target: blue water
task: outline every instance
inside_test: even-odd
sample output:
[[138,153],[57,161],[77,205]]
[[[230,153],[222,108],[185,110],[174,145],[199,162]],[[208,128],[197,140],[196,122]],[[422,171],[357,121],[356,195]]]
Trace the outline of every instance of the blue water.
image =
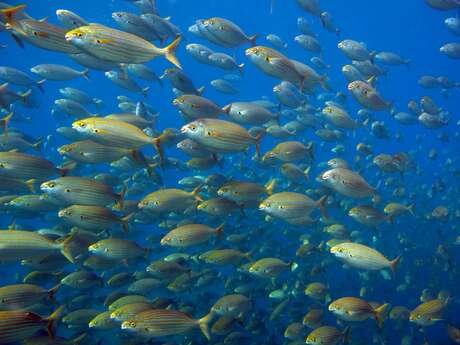
[[[181,306],[188,305],[192,315],[197,318],[206,314],[217,299],[233,291],[225,287],[230,280],[242,279],[254,285],[248,296],[253,303],[249,316],[233,329],[246,333],[248,344],[289,344],[283,333],[288,324],[300,321],[314,302],[302,293],[309,282],[321,281],[329,287],[332,300],[345,296],[358,296],[361,288],[367,289],[364,299],[413,309],[419,304],[422,291],[427,288],[435,297],[440,290],[448,290],[453,297],[439,323],[421,330],[408,320],[399,327],[390,319],[380,331],[372,320],[352,324],[351,344],[383,343],[400,344],[403,336],[412,335],[414,344],[422,344],[425,338],[431,344],[449,344],[445,323],[460,326],[459,298],[458,247],[454,243],[459,230],[459,157],[458,110],[460,105],[459,88],[449,89],[447,98],[439,89],[424,89],[416,83],[422,75],[445,76],[456,82],[460,80],[458,61],[449,58],[438,51],[443,44],[460,40],[444,26],[444,18],[456,16],[456,11],[435,11],[423,1],[323,1],[322,8],[333,15],[335,24],[342,29],[340,38],[325,30],[318,19],[302,10],[294,0],[277,0],[271,14],[269,0],[229,0],[225,1],[199,0],[158,0],[160,16],[168,16],[186,34],[177,54],[185,72],[197,87],[205,86],[204,96],[223,106],[231,102],[267,99],[276,102],[272,89],[280,81],[265,75],[248,60],[244,53],[247,45],[232,49],[220,48],[186,31],[197,20],[216,16],[226,18],[238,24],[248,35],[259,34],[258,44],[267,45],[266,34],[275,33],[288,43],[287,56],[308,63],[313,54],[302,49],[293,39],[299,33],[296,21],[301,15],[310,21],[323,50],[322,59],[332,67],[326,72],[333,90],[347,94],[346,109],[354,118],[361,107],[350,95],[341,68],[350,62],[337,47],[339,40],[347,38],[366,43],[369,50],[391,51],[411,60],[410,67],[388,67],[388,74],[378,79],[377,90],[399,111],[407,111],[407,103],[427,95],[452,116],[447,126],[434,130],[425,128],[419,122],[405,127],[391,117],[388,111],[374,113],[374,120],[383,121],[391,136],[386,139],[375,138],[368,126],[347,132],[347,139],[342,142],[347,151],[339,156],[352,164],[358,155],[361,161],[354,166],[378,192],[383,201],[376,206],[381,211],[388,202],[415,203],[415,217],[408,214],[398,217],[393,225],[386,222],[376,230],[359,224],[347,215],[348,209],[359,204],[371,204],[370,199],[358,200],[336,195],[330,206],[331,216],[350,230],[361,231],[367,245],[375,247],[391,259],[401,254],[403,259],[394,278],[386,281],[378,272],[372,272],[366,280],[357,269],[346,269],[325,248],[306,258],[296,258],[300,234],[312,234],[315,245],[330,238],[320,231],[325,225],[319,222],[309,228],[297,228],[279,220],[267,222],[259,210],[248,210],[242,217],[237,214],[226,219],[213,219],[200,213],[180,216],[215,226],[226,223],[224,239],[179,251],[197,255],[213,248],[232,248],[252,252],[254,259],[275,256],[287,262],[297,261],[300,270],[283,274],[274,282],[244,275],[231,268],[188,262],[195,272],[211,269],[215,277],[206,287],[192,287],[184,293],[174,293],[164,290],[150,297],[168,297]],[[169,82],[165,80],[163,89],[159,84],[135,79],[141,86],[150,86],[148,98],[124,90],[111,83],[101,71],[90,71],[90,81],[78,78],[68,82],[45,81],[45,94],[33,90],[38,108],[17,108],[19,112],[32,118],[29,124],[12,119],[11,126],[35,138],[45,138],[44,148],[40,154],[59,165],[63,161],[55,149],[68,142],[54,131],[59,126],[70,126],[74,118],[58,119],[51,114],[54,100],[62,97],[57,89],[67,86],[78,88],[103,101],[106,106],[100,110],[101,116],[119,112],[116,97],[125,94],[134,101],[145,101],[159,111],[158,131],[170,127],[180,129],[185,123],[171,102],[175,97]],[[86,20],[118,28],[110,16],[113,11],[139,12],[127,1],[59,1],[36,0],[27,2],[27,13],[37,19],[48,17],[50,23],[60,25],[55,16],[55,10],[61,8],[72,10]],[[161,172],[166,187],[178,187],[177,181],[186,176],[220,173],[227,177],[264,183],[274,176],[282,180],[278,167],[263,167],[251,160],[254,150],[247,154],[226,154],[223,170],[218,167],[202,172],[169,168]],[[207,45],[215,51],[226,52],[245,65],[243,79],[234,83],[239,95],[224,95],[210,85],[211,80],[224,77],[224,71],[198,62],[186,52],[185,45],[192,42]],[[26,43],[25,50],[19,47],[5,30],[0,41],[8,47],[0,51],[0,65],[13,67],[29,73],[29,68],[42,63],[61,64],[81,70],[80,66],[64,54],[43,50]],[[159,246],[159,240],[168,231],[158,226],[158,221],[148,225],[132,224],[132,232],[127,235],[117,232],[116,237],[124,236],[152,249],[148,262],[162,258],[178,250]],[[309,181],[301,190],[321,188],[314,178],[326,169],[318,164],[337,156],[331,150],[337,143],[322,143],[311,128],[291,139],[315,143],[315,155]],[[382,173],[372,162],[373,156],[382,153],[395,154],[402,151],[410,153],[416,168],[406,173],[403,181],[397,174]],[[1,225],[4,229],[14,221],[17,227],[27,229],[50,228],[62,222],[52,213],[23,218],[10,213],[2,215]],[[285,282],[289,292],[300,283],[300,294],[293,297],[288,308],[274,322],[267,319],[277,302],[268,297],[269,292],[283,287]],[[64,286],[57,295],[59,303],[68,304],[71,297],[83,293],[91,295],[91,304],[84,307],[105,311],[101,301],[115,289],[106,286],[98,291],[72,291]],[[90,330],[84,344],[120,342],[121,329],[107,331]],[[21,282],[28,269],[16,264],[0,266],[3,275],[1,286]],[[227,242],[225,237],[233,233],[251,232],[261,229],[250,241],[237,245]],[[105,279],[117,271],[143,271],[149,263],[139,260],[103,274]],[[146,64],[159,75],[172,64],[159,56]],[[96,172],[111,171],[106,164],[77,170],[76,175],[88,176]],[[436,206],[446,206],[450,213],[445,220],[428,219]],[[267,137],[262,140],[261,150],[264,154],[282,140]],[[360,141],[373,146],[370,158],[355,150]],[[337,325],[336,318],[323,304],[324,324]],[[310,266],[324,262],[325,271],[316,276],[309,276]],[[186,156],[174,148],[166,148],[167,157],[188,160]],[[60,325],[57,334],[69,337],[80,334]],[[161,187],[151,184],[150,189],[128,199],[137,200]],[[190,338],[194,344],[206,344],[206,339],[196,332]],[[405,188],[405,196],[399,198],[391,195],[397,185]],[[172,337],[158,340],[160,344],[170,341],[186,344],[187,340]],[[256,329],[245,329],[250,319],[260,321]],[[82,265],[66,265],[63,272],[70,273]],[[209,343],[218,344],[225,336],[214,335]],[[431,149],[437,150],[439,156],[433,160],[427,156]],[[283,181],[276,191],[293,190]],[[438,255],[440,245],[447,251],[449,259]],[[397,182],[387,186],[385,180],[391,175]],[[150,147],[142,150],[147,156],[156,153]],[[439,140],[440,133],[449,137],[448,142]],[[323,103],[311,100],[316,107],[324,107]],[[346,202],[347,208],[338,208],[341,200]],[[100,111],[93,106],[87,106],[92,113]],[[312,330],[305,327],[304,337]],[[395,140],[398,132],[403,139]],[[433,192],[434,186],[444,187]]]

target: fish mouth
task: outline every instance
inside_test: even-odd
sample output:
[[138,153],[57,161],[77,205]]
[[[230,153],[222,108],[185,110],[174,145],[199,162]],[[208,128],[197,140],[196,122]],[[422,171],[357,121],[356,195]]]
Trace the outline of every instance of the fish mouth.
[[188,132],[188,128],[189,127],[185,126],[183,127],[182,127],[180,131],[184,134]]
[[353,90],[355,88],[355,84],[353,83],[348,84],[348,88],[347,86],[348,90],[352,91],[350,90]]
[[60,217],[60,218],[64,216],[65,212],[62,210],[58,212],[58,217]]

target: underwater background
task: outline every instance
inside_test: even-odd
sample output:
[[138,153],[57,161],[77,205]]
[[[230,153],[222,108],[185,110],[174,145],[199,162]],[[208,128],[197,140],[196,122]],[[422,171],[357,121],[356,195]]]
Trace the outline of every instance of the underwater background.
[[[176,53],[184,71],[197,88],[204,86],[203,96],[221,106],[234,102],[248,102],[264,99],[275,103],[272,113],[280,112],[280,125],[295,119],[297,110],[279,104],[272,88],[282,81],[264,74],[245,54],[248,44],[231,49],[214,44],[191,33],[188,28],[200,19],[223,17],[239,25],[247,35],[258,34],[257,45],[270,46],[265,36],[275,34],[288,44],[282,54],[310,65],[328,77],[329,91],[319,87],[302,101],[316,108],[317,125],[281,139],[265,134],[259,147],[262,156],[283,141],[314,142],[314,158],[295,162],[304,169],[310,166],[309,179],[299,184],[290,182],[280,172],[281,162],[261,164],[253,146],[245,153],[217,153],[220,163],[202,171],[185,166],[189,156],[172,145],[165,147],[165,159],[174,158],[180,163],[156,169],[164,184],[153,183],[147,176],[137,191],[128,192],[137,183],[131,178],[143,167],[135,166],[127,170],[113,168],[108,164],[80,164],[68,175],[89,177],[101,173],[109,173],[121,179],[114,187],[118,194],[127,185],[126,200],[141,201],[146,195],[162,188],[179,188],[190,191],[194,188],[180,186],[179,181],[187,176],[221,174],[226,180],[251,181],[264,185],[272,179],[278,180],[274,192],[289,191],[308,194],[314,201],[327,194],[328,220],[315,208],[312,224],[298,226],[276,217],[269,219],[256,207],[240,206],[227,216],[211,216],[198,211],[162,215],[145,221],[130,220],[129,232],[125,233],[117,226],[98,236],[130,239],[148,250],[147,256],[118,262],[108,269],[91,269],[82,264],[89,254],[80,249],[81,259],[72,264],[65,262],[49,270],[62,276],[81,269],[93,271],[103,282],[89,289],[78,289],[62,284],[56,295],[57,304],[41,306],[39,315],[49,315],[58,305],[67,305],[63,315],[82,308],[105,311],[104,299],[115,291],[126,291],[133,278],[118,287],[106,283],[113,274],[143,272],[150,263],[177,252],[190,255],[180,264],[198,275],[210,277],[203,285],[192,279],[176,292],[166,287],[170,281],[164,277],[164,285],[144,296],[149,300],[168,299],[171,310],[183,308],[196,319],[208,314],[214,303],[243,283],[250,286],[245,293],[251,305],[225,335],[212,334],[209,341],[199,331],[166,337],[136,337],[118,326],[107,330],[76,326],[72,328],[61,322],[57,326],[58,336],[70,338],[87,333],[81,344],[133,343],[184,344],[301,344],[313,329],[304,325],[299,337],[285,337],[286,327],[297,322],[314,306],[325,311],[321,324],[343,329],[351,324],[349,344],[443,344],[460,343],[460,336],[453,338],[448,331],[448,326],[460,327],[459,291],[460,199],[459,126],[460,88],[423,88],[418,82],[423,75],[445,76],[454,82],[460,82],[458,60],[449,58],[439,50],[445,43],[460,41],[444,24],[445,18],[458,16],[458,10],[444,11],[434,9],[422,0],[354,1],[322,0],[321,9],[331,14],[341,35],[325,30],[319,18],[302,9],[295,0],[276,0],[271,8],[270,0],[157,0],[157,6],[160,17],[168,17],[185,35]],[[150,86],[147,97],[121,88],[108,80],[103,71],[89,70],[89,80],[78,78],[68,81],[44,81],[42,93],[34,87],[31,95],[34,105],[11,104],[15,114],[9,124],[10,130],[24,133],[30,141],[44,139],[39,151],[26,151],[50,160],[57,166],[65,161],[57,148],[70,142],[55,130],[63,126],[70,127],[77,117],[52,111],[63,87],[76,88],[103,102],[103,106],[84,105],[91,114],[105,115],[125,112],[119,109],[117,95],[127,95],[133,103],[142,102],[159,113],[153,128],[159,133],[168,128],[180,129],[187,123],[172,103],[176,96],[168,79],[163,77],[162,84],[133,77],[140,86]],[[383,111],[369,111],[367,123],[357,112],[364,107],[351,96],[341,67],[352,62],[336,45],[345,38],[365,43],[369,51],[390,51],[412,61],[408,66],[381,66],[387,71],[372,84],[392,107]],[[436,298],[441,291],[450,296],[442,315],[436,315],[434,324],[424,327],[408,320],[394,320],[388,315],[381,329],[373,319],[357,322],[340,321],[328,308],[329,303],[341,297],[352,296],[413,310],[423,302]],[[327,241],[334,237],[323,230],[331,224],[342,224],[348,232],[357,231],[360,242],[377,249],[388,259],[402,258],[395,273],[368,272],[348,267],[330,253]],[[36,0],[25,1],[27,14],[38,20],[47,17],[49,23],[61,26],[55,15],[57,9],[67,9],[87,20],[121,30],[111,17],[114,11],[141,13],[130,1],[59,1]],[[31,75],[30,68],[39,64],[60,64],[82,71],[83,67],[62,53],[45,50],[28,43],[21,49],[5,28],[1,34],[0,66],[14,67]],[[250,253],[250,263],[265,257],[274,257],[299,266],[294,270],[287,269],[273,279],[250,276],[241,266],[249,261],[233,265],[212,265],[196,258],[207,250],[231,248]],[[325,188],[317,177],[330,168],[325,163],[336,157],[343,159],[377,191],[380,201],[353,198]],[[243,75],[231,82],[238,94],[223,94],[209,83],[231,72],[198,62],[184,48],[189,43],[199,43],[234,57],[237,63],[245,63]],[[223,234],[202,244],[185,248],[161,246],[160,239],[177,226],[159,226],[168,219],[176,225],[181,221],[218,226],[225,222]],[[1,229],[40,230],[62,225],[68,233],[72,227],[56,215],[66,204],[48,212],[22,212],[2,204]],[[345,129],[343,140],[328,142],[314,134],[318,128],[333,128],[320,116],[327,100],[337,102],[362,125],[353,130]],[[418,120],[406,126],[393,118],[395,112],[408,112],[408,101],[419,102],[427,95],[441,110],[446,123],[440,128],[430,130]],[[413,212],[385,219],[376,227],[362,225],[347,214],[350,208],[364,203],[381,210],[391,201],[414,206]],[[377,154],[395,155],[402,152],[410,156],[411,168],[401,174],[384,172],[372,162]],[[20,284],[25,276],[36,269],[17,261],[0,264],[0,285]],[[321,55],[306,51],[294,39],[300,32],[297,25],[297,17],[306,18],[322,48]],[[321,282],[328,287],[327,299],[315,300],[305,295],[304,290],[310,282]],[[159,76],[173,65],[161,56],[145,63]],[[381,120],[386,136],[381,138],[372,131],[371,124]],[[317,69],[309,60],[318,55],[331,68]],[[299,255],[298,250],[307,238],[314,248],[305,256]],[[147,146],[141,150],[147,159],[157,154],[154,148]],[[244,240],[238,243],[227,240],[231,234],[245,234]],[[269,319],[275,308],[287,300],[286,305],[274,319]],[[210,190],[203,188],[200,197],[205,200],[215,197]],[[38,284],[48,289],[60,282],[50,279]],[[362,142],[370,151],[359,151],[356,146]],[[79,303],[71,302],[80,295],[88,296]],[[232,332],[239,332],[234,340],[225,338]],[[281,297],[269,297],[270,293],[278,290]],[[339,144],[344,146],[337,152],[330,151]],[[18,92],[28,88],[12,86]],[[225,114],[220,119],[231,121]],[[43,193],[37,187],[34,194]]]

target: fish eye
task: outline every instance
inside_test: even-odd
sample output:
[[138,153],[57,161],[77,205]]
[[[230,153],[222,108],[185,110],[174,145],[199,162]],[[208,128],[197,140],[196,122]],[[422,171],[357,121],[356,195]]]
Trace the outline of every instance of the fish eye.
[[159,201],[155,201],[152,203],[156,206],[159,206],[160,204],[160,202]]
[[66,188],[63,190],[67,193],[70,193],[71,191],[71,189],[70,188]]
[[212,132],[208,130],[206,133],[209,137],[210,136],[212,135]]
[[36,36],[38,36],[38,32],[37,31],[33,31],[33,35]]
[[96,129],[96,128],[92,131],[95,133],[99,133],[99,129]]
[[78,125],[79,126],[83,128],[86,126],[86,123],[82,122],[79,122]]
[[49,182],[51,183],[48,183],[48,187],[53,188],[57,185],[53,182]]

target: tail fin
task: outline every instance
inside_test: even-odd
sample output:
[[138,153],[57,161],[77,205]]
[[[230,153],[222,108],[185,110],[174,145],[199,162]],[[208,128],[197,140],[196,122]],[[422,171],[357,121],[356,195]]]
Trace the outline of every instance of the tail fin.
[[204,186],[204,182],[203,184],[198,185],[191,193],[195,198],[197,201],[202,202],[205,200],[198,194]]
[[374,310],[375,317],[377,324],[379,328],[382,328],[385,317],[385,314],[389,306],[389,304],[387,303],[385,303]]
[[266,189],[268,195],[272,195],[277,183],[277,181],[276,179],[272,179],[265,185],[265,189]]
[[227,114],[229,114],[231,110],[232,105],[231,103],[227,105],[222,108],[222,111]]
[[32,144],[33,148],[38,151],[42,150],[41,149],[41,145],[46,141],[44,140],[46,139],[43,138],[39,139],[36,143]]
[[401,259],[401,255],[400,255],[398,256],[394,259],[395,260],[390,261],[390,267],[391,269],[393,274],[397,273],[396,272],[397,266],[399,263]]
[[74,263],[75,263],[75,259],[71,251],[70,245],[74,237],[74,235],[69,235],[61,244],[61,252],[66,258],[69,262]]
[[54,302],[52,303],[56,303],[57,302],[55,298],[55,295],[58,290],[61,286],[62,284],[58,283],[60,284],[58,284],[52,288],[48,290],[48,294],[49,298]]
[[16,15],[27,7],[28,6],[25,4],[12,7],[11,7],[0,10],[0,14],[1,12],[6,18],[6,20],[7,24],[12,25],[10,26],[14,25],[16,17]]
[[257,135],[255,139],[256,151],[257,157],[259,158],[261,157],[260,146],[260,142],[263,136],[263,133],[261,133]]
[[37,180],[35,179],[31,179],[26,181],[26,184],[31,193],[35,193],[37,192],[36,187]]
[[343,342],[344,344],[348,344],[350,339],[350,334],[351,328],[349,325],[348,328],[347,326],[342,334],[343,336]]
[[127,187],[126,184],[125,184],[120,194],[118,195],[116,203],[116,209],[122,210],[124,205],[124,199],[127,191]]
[[201,87],[197,89],[197,93],[200,97],[204,92],[205,88],[205,86],[201,86]]
[[222,236],[223,231],[224,229],[225,223],[222,223],[222,224],[218,226],[215,230],[218,237],[221,238]]
[[152,143],[155,148],[157,151],[160,158],[160,167],[163,168],[164,168],[164,159],[165,159],[164,155],[164,151],[161,145],[161,139],[160,137],[156,137],[155,139],[154,137]]
[[198,324],[200,328],[200,329],[206,338],[209,340],[211,339],[209,328],[209,324],[212,320],[213,319],[213,315],[210,311],[210,313],[198,320]]
[[12,118],[14,114],[14,112],[10,112],[10,113],[0,120],[1,124],[2,124],[3,130],[5,134],[5,136],[8,136],[8,125]]
[[144,88],[143,87],[142,92],[143,95],[146,99],[148,96],[148,92],[150,89],[150,87],[148,86]]
[[243,69],[245,65],[246,64],[242,63],[238,65],[238,67],[240,75],[244,76],[243,75]]
[[259,36],[257,33],[256,35],[255,35],[248,37],[248,41],[250,42],[252,46],[256,46],[257,45],[256,41]]
[[120,221],[122,225],[124,232],[128,233],[129,231],[129,222],[133,217],[135,214],[136,213],[131,213],[126,216],[121,218]]
[[56,328],[56,324],[59,320],[62,314],[65,307],[66,306],[61,306],[53,312],[47,319],[46,317],[47,325],[47,331],[49,336],[53,339],[55,338]]
[[47,79],[43,79],[39,81],[38,81],[35,83],[38,89],[43,93],[44,93],[44,90],[43,85],[46,80]]
[[90,81],[89,73],[89,69],[87,67],[85,70],[81,72],[82,77],[86,79],[88,81]]
[[171,44],[164,48],[162,50],[165,56],[165,58],[177,67],[181,69],[182,69],[181,65],[179,61],[175,55],[175,53],[182,39],[182,36],[178,36]]
[[321,197],[316,203],[318,207],[319,208],[321,213],[325,218],[329,218],[328,213],[326,207],[326,203],[328,199],[328,197],[329,196],[325,195]]
[[406,67],[406,68],[410,70],[410,66],[411,60],[409,59],[407,60],[405,60],[404,63]]
[[415,209],[415,203],[412,204],[407,207],[407,209],[412,216],[415,216],[414,207]]

